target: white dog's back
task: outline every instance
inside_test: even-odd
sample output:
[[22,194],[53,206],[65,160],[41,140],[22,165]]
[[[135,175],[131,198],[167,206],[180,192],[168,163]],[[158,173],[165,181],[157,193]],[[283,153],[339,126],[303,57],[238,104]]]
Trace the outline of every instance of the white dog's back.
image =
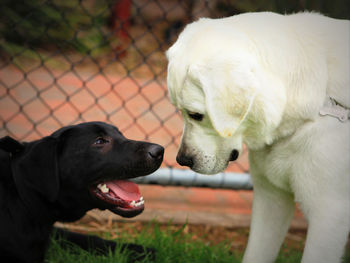
[[[278,61],[272,61],[271,66],[276,65],[276,70],[281,71],[281,57],[290,55],[291,57],[285,59],[285,74],[291,71],[291,66],[300,67],[300,73],[308,67],[307,71],[317,74],[323,72],[324,76],[320,76],[320,79],[327,78],[327,95],[333,98],[344,106],[350,108],[350,89],[349,85],[350,53],[350,21],[346,20],[332,19],[316,13],[298,13],[285,16],[267,12],[260,13],[248,13],[227,18],[227,22],[232,26],[237,23],[239,28],[245,32],[251,32],[251,36],[256,40],[260,47],[262,43],[268,41],[264,47],[266,53],[264,54],[265,58],[270,59],[274,58]],[[292,51],[288,53],[279,49],[283,46]],[[327,69],[324,72],[319,70],[322,65],[327,65]],[[271,39],[266,39],[267,35]],[[296,57],[299,52],[300,57]]]

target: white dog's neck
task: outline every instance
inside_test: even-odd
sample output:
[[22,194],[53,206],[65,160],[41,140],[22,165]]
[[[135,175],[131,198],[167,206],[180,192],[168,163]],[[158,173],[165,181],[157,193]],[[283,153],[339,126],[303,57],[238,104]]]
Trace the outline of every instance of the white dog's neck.
[[[314,120],[317,116],[322,105],[316,106],[313,104],[305,102],[304,111],[300,114],[295,113],[302,106],[296,105],[291,101],[294,96],[290,96],[291,91],[287,92],[285,88],[275,82],[277,85],[271,85],[268,89],[258,93],[255,98],[254,102],[246,119],[242,125],[243,133],[243,140],[249,149],[256,150],[272,145],[276,142],[293,135],[297,129],[300,129],[304,124]],[[270,78],[269,83],[272,83]]]

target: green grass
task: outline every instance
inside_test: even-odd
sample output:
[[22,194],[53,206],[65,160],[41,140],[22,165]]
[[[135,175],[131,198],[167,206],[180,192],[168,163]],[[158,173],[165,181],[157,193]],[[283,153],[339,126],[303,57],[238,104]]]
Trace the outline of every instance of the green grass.
[[[240,256],[233,254],[229,251],[229,246],[224,244],[213,246],[206,245],[204,242],[192,240],[192,235],[183,233],[185,225],[178,231],[161,230],[157,224],[153,224],[143,230],[143,231],[131,239],[122,235],[122,237],[118,239],[118,242],[133,242],[148,247],[156,248],[156,256],[155,261],[151,261],[148,259],[139,262],[157,262],[161,263],[172,262],[189,262],[193,263],[200,262],[213,262],[217,263],[224,262],[240,262]],[[106,256],[102,256],[87,252],[71,245],[73,249],[67,250],[62,249],[56,240],[53,240],[47,256],[46,262],[63,262],[67,263],[72,262],[79,263],[102,262],[129,262],[130,256],[126,251],[121,251],[117,248],[115,252]]]
[[[232,263],[241,262],[244,251],[239,249],[232,251],[230,244],[231,240],[214,245],[210,244],[202,238],[200,239],[195,238],[193,234],[187,233],[185,224],[179,228],[174,228],[170,223],[166,228],[162,228],[156,223],[152,222],[147,226],[143,227],[139,233],[136,229],[133,235],[125,231],[121,233],[117,243],[123,243],[132,242],[146,247],[150,247],[156,249],[156,257],[154,261],[147,257],[143,260],[137,262],[174,263],[207,263],[223,263],[228,262]],[[71,249],[63,249],[57,241],[53,239],[45,262],[48,263],[106,263],[118,263],[135,262],[127,251],[123,251],[119,247],[115,251],[103,256],[80,249],[72,244],[68,244]],[[300,263],[302,256],[303,242],[299,242],[290,248],[285,242],[275,263]],[[350,262],[350,251],[348,251],[342,261],[343,263]],[[100,235],[104,238],[110,239],[110,234],[107,232]]]
[[[199,263],[212,262],[218,263],[231,262],[229,263],[241,262],[243,251],[230,251],[229,239],[226,243],[222,243],[215,245],[211,245],[202,240],[194,239],[192,234],[185,233],[184,229],[186,225],[179,229],[175,230],[169,226],[168,228],[162,230],[157,223],[151,223],[140,232],[133,235],[122,233],[117,242],[133,242],[148,247],[152,247],[156,249],[156,259],[153,261],[148,258],[140,262],[146,262],[173,263],[180,262]],[[72,249],[69,250],[61,248],[57,241],[53,240],[47,255],[46,262],[55,263],[61,262],[68,263],[72,262],[77,263],[95,263],[114,262],[118,263],[127,262],[132,262],[128,253],[117,248],[115,253],[111,253],[107,256],[103,256],[87,252],[71,245]],[[292,263],[301,261],[302,253],[302,247],[293,249],[283,246],[276,263]],[[108,238],[108,233],[104,233],[103,237]],[[349,256],[342,262],[348,262]]]

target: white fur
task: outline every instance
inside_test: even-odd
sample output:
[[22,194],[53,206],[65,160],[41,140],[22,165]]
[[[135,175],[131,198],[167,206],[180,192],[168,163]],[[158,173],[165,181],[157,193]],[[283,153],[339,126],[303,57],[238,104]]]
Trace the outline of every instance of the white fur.
[[[349,21],[332,19],[315,13],[301,13],[290,15],[265,13],[249,13],[221,19],[202,19],[187,26],[167,53],[169,61],[168,70],[168,86],[172,103],[181,110],[185,123],[179,154],[194,157],[192,169],[200,173],[213,174],[224,170],[227,166],[233,149],[241,150],[243,142],[249,149],[250,166],[254,187],[254,198],[250,237],[243,262],[273,262],[277,255],[294,212],[295,202],[299,203],[309,223],[307,239],[302,262],[340,262],[350,227],[350,120],[344,123],[330,116],[320,117],[319,111],[330,96],[345,107],[350,107],[349,66],[350,57],[349,38],[350,26]],[[188,112],[202,113],[204,117],[202,122],[189,118]]]

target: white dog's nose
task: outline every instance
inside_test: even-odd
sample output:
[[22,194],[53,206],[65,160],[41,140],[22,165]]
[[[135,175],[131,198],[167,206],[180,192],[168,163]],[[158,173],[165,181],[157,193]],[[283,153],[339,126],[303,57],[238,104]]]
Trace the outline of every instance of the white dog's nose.
[[239,151],[238,151],[234,149],[231,153],[229,161],[234,161],[238,158],[239,154]]
[[188,166],[190,169],[193,165],[193,161],[192,157],[184,155],[178,154],[176,158],[176,161],[182,166]]

